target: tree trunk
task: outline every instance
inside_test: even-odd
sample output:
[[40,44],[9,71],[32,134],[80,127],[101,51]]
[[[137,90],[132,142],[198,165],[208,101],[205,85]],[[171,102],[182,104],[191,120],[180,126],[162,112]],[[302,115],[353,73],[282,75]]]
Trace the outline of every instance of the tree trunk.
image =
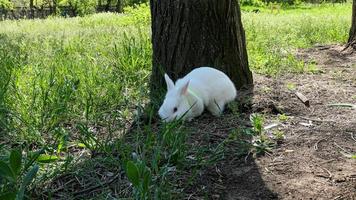
[[116,8],[116,12],[118,13],[122,13],[122,0],[117,0]]
[[30,18],[33,19],[34,17],[34,0],[30,0],[30,6],[29,4],[30,8]]
[[57,15],[57,0],[52,0],[53,5],[53,9],[52,14]]
[[74,4],[74,6],[70,0],[69,2],[69,7],[72,13],[72,16],[75,17],[78,15],[77,4]]
[[165,72],[174,80],[183,77],[193,69],[202,66],[208,66],[216,68],[226,73],[234,83],[237,89],[241,89],[243,86],[252,85],[253,81],[251,72],[248,66],[248,60],[246,48],[245,35],[241,20],[240,6],[237,0],[166,0],[162,1],[156,0],[150,0],[152,24],[153,63],[151,81],[151,101],[161,100],[162,93],[166,88],[163,76]]
[[350,29],[348,43],[346,48],[351,47],[356,50],[356,0],[353,0],[352,15],[352,24]]
[[111,1],[113,0],[107,0],[107,3],[105,9],[106,12],[110,11]]

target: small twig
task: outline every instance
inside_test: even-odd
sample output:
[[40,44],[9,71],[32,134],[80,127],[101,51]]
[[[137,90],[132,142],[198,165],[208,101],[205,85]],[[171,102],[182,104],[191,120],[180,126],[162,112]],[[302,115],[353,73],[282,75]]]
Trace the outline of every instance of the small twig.
[[324,120],[312,118],[305,117],[301,116],[296,116],[302,119],[309,120],[309,121],[322,122],[331,122],[335,123],[337,121],[329,120]]
[[298,98],[301,102],[302,101],[305,106],[310,107],[310,102],[308,98],[301,93],[299,92],[295,92],[295,94]]
[[244,159],[245,163],[247,163],[247,160],[251,152],[250,150],[247,155]]
[[264,127],[264,130],[267,130],[278,126],[282,124],[279,123],[274,123],[270,124]]
[[229,127],[227,128],[215,128],[216,130],[223,131],[230,131],[236,129],[235,127]]
[[66,183],[55,189],[50,192],[55,193],[63,189],[67,186],[69,186],[67,185],[74,181],[74,179],[70,179],[70,180],[66,182]]
[[265,168],[266,171],[271,173],[272,175],[276,176],[273,172],[266,167]]
[[330,46],[326,46],[321,45],[319,46],[315,46],[319,49],[317,50],[326,50],[332,48]]
[[323,138],[319,140],[314,144],[314,150],[317,151],[318,149],[318,143],[324,140],[325,140],[327,139]]
[[335,145],[343,151],[348,154],[350,154],[350,153],[339,145],[335,142],[334,143]]
[[73,193],[74,196],[77,196],[87,192],[90,192],[106,185],[108,185],[115,181],[121,174],[119,173],[113,177],[112,180],[105,182],[101,184],[96,185],[77,192]]
[[263,152],[268,156],[272,157],[272,154],[267,151]]
[[278,161],[280,162],[271,163],[268,165],[269,167],[273,166],[273,167],[277,165],[281,165],[286,164],[282,161]]
[[194,194],[195,196],[195,192],[191,194],[190,194],[187,200],[190,200],[193,196]]
[[325,164],[336,160],[334,159],[329,159],[331,160],[327,160],[320,163],[321,164]]
[[349,134],[351,134],[351,138],[356,142],[356,139],[354,137],[352,132]]
[[309,127],[313,126],[312,120],[311,122],[310,119],[308,123],[300,122],[299,124],[304,126]]
[[293,163],[292,161],[287,162],[279,161],[277,162],[276,162],[268,164],[268,167],[274,167],[278,165],[287,165]]
[[221,135],[214,133],[208,133],[211,135],[222,139],[226,139],[226,137],[225,137],[222,135]]
[[329,177],[327,178],[331,178],[332,177],[332,173],[327,169],[323,167],[318,164],[316,165],[325,171],[329,174]]
[[341,195],[339,195],[337,196],[332,200],[337,200],[343,198]]
[[78,178],[77,176],[74,176],[77,181],[80,185],[81,186],[83,186],[81,182]]
[[337,103],[333,104],[329,104],[326,106],[333,107],[349,107],[353,109],[356,109],[356,105],[355,104],[343,103]]
[[324,138],[321,139],[316,142],[314,146],[314,150],[318,150],[318,145],[321,141],[325,140],[326,142],[331,136],[327,137],[326,139]]

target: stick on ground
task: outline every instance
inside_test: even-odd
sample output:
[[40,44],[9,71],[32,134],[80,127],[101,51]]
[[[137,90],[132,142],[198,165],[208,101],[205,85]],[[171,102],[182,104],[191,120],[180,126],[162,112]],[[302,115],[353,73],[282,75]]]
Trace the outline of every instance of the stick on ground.
[[298,98],[298,99],[302,101],[305,106],[310,107],[310,102],[308,98],[303,95],[303,94],[299,92],[295,92],[295,94]]

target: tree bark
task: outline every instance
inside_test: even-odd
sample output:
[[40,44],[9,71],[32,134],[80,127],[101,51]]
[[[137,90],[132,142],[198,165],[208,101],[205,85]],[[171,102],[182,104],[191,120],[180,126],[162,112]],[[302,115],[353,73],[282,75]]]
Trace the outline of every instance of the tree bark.
[[34,17],[34,0],[30,0],[30,6],[29,4],[30,8],[30,18],[33,19]]
[[348,43],[346,48],[351,47],[356,50],[356,0],[353,0],[352,15],[352,22],[350,30],[349,35]]
[[162,93],[166,88],[163,76],[165,72],[174,80],[183,77],[193,69],[202,66],[208,66],[216,68],[226,73],[234,83],[237,89],[253,84],[252,74],[248,66],[248,58],[246,48],[245,35],[241,20],[241,15],[239,3],[235,0],[150,0],[152,23],[153,64],[152,68],[151,85],[151,101],[160,100]]
[[57,15],[57,0],[52,0],[53,8],[52,14]]
[[122,13],[122,0],[117,0],[116,8],[116,12],[118,13]]
[[108,12],[110,11],[110,8],[112,0],[107,0],[107,5],[106,3],[105,11]]

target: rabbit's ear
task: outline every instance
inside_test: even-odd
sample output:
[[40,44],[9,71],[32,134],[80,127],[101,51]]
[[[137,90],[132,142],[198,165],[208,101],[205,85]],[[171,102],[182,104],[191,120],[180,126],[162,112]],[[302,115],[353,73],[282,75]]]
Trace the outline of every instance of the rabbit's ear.
[[174,88],[174,83],[173,82],[167,74],[165,73],[164,77],[167,85],[167,89],[168,91]]
[[189,79],[182,87],[180,90],[180,94],[182,95],[186,95],[188,91],[189,81],[190,83]]

